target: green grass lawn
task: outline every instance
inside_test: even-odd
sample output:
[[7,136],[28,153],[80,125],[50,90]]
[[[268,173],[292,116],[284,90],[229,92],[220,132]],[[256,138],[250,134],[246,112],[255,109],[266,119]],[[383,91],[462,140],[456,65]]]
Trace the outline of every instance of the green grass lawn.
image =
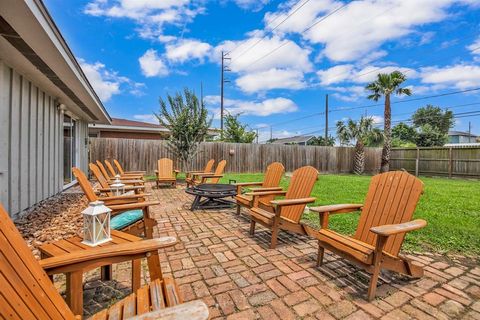
[[[428,226],[423,229],[409,233],[403,246],[403,250],[427,250],[446,253],[452,252],[476,256],[480,254],[480,181],[458,180],[439,178],[421,178],[425,185],[425,191],[416,210],[415,217],[427,220]],[[314,188],[313,195],[317,200],[314,205],[321,205],[343,203],[363,203],[370,180],[370,176],[344,175],[321,175]],[[330,223],[332,229],[345,234],[352,234],[355,230],[358,219],[358,213],[331,216]],[[227,174],[221,181],[228,183],[229,179],[234,179],[238,182],[261,181],[264,174]],[[303,216],[303,221],[318,227],[318,214],[311,213]],[[288,178],[284,178],[281,184],[285,189],[288,185]]]

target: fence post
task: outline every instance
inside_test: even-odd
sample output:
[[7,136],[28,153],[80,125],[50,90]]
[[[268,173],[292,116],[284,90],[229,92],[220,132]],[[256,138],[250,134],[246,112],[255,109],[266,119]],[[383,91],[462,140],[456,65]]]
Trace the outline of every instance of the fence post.
[[419,172],[419,158],[420,154],[419,150],[420,151],[418,147],[417,146],[416,153],[415,170],[415,176],[417,176],[418,178]]
[[451,146],[449,149],[449,165],[448,172],[449,178],[452,178],[453,172],[453,151]]

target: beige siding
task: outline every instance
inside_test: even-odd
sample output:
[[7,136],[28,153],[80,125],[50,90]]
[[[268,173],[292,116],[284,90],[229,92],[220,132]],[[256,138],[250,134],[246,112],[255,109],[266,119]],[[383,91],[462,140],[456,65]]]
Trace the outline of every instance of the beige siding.
[[[36,203],[57,193],[63,189],[63,116],[57,107],[56,98],[43,90],[14,70],[0,61],[0,202],[13,217]],[[79,138],[78,157],[80,166],[85,170],[87,163],[87,146],[85,146],[85,138],[87,134],[87,122],[78,120],[78,129],[77,133]]]

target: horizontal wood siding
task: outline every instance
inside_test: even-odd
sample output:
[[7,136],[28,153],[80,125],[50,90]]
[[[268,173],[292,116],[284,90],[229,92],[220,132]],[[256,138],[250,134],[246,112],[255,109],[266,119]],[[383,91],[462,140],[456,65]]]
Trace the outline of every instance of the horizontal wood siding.
[[[35,85],[26,78],[7,65],[0,61],[0,202],[13,217],[40,201],[62,191],[63,187],[63,116],[56,106],[56,98]],[[79,160],[83,169],[87,169],[87,146],[84,138],[80,139]],[[88,124],[84,121],[78,121],[79,125],[78,133],[81,137],[87,137]]]
[[[325,147],[270,144],[253,144],[219,143],[207,142],[200,144],[199,150],[192,163],[191,168],[196,170],[203,169],[207,160],[213,158],[217,162],[223,159],[227,160],[226,172],[263,172],[268,164],[277,161],[283,163],[287,171],[293,171],[302,166],[309,165],[313,166],[323,173],[352,173],[354,149],[350,147]],[[163,157],[168,157],[174,159],[176,168],[181,168],[181,165],[169,150],[166,141],[158,140],[144,140],[109,138],[90,138],[90,161],[109,159],[117,159],[129,170],[145,170],[151,173],[156,169],[157,160]],[[366,168],[368,172],[377,172],[379,168],[381,149],[375,148],[366,148]]]

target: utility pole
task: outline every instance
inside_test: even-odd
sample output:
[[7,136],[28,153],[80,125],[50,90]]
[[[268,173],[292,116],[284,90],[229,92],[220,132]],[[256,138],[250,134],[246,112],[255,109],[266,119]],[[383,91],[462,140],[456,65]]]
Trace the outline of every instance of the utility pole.
[[272,141],[273,139],[273,128],[274,127],[270,126],[270,143],[274,142]]
[[221,139],[223,139],[224,121],[224,84],[231,81],[227,80],[229,79],[225,79],[224,73],[230,71],[230,69],[226,66],[225,65],[225,60],[229,60],[232,58],[227,57],[228,53],[224,53],[222,50],[221,55],[221,113],[220,117],[221,125]]
[[471,123],[469,120],[468,138],[469,137],[468,141],[470,144],[471,140]]
[[329,113],[328,106],[329,102],[328,98],[328,94],[326,94],[325,107],[325,141],[325,145],[327,145],[328,137],[328,119]]
[[259,140],[259,129],[257,129],[259,128],[255,129],[256,133],[256,144],[258,144]]

